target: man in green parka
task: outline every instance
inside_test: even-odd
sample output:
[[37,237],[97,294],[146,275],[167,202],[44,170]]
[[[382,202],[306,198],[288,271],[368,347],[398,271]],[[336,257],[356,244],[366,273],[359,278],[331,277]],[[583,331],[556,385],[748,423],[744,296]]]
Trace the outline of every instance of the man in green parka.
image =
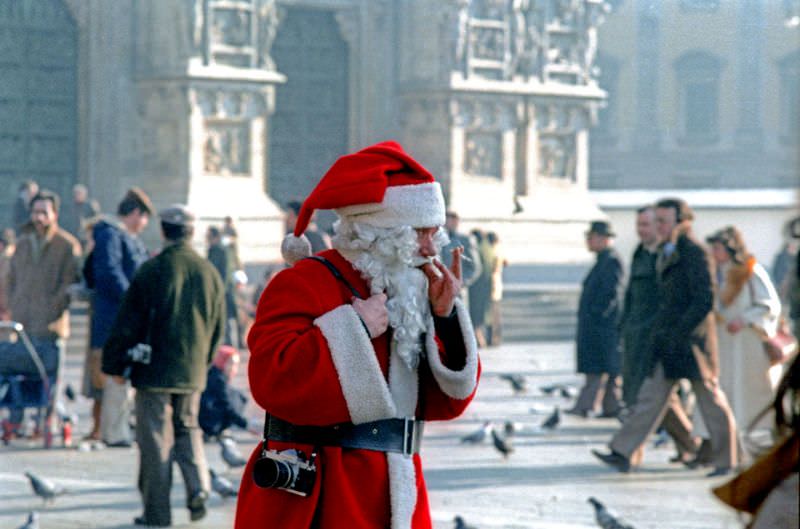
[[136,391],[135,411],[137,423],[136,440],[141,452],[138,483],[144,506],[144,513],[135,519],[134,523],[147,526],[169,526],[171,522],[170,499],[172,461],[178,462],[187,490],[187,505],[192,522],[201,519],[206,514],[205,503],[211,485],[197,418],[201,393],[206,384],[207,370],[224,333],[224,286],[218,273],[210,263],[191,248],[195,216],[184,206],[175,204],[160,213],[164,247],[160,254],[143,264],[134,277],[124,298],[112,331],[103,349],[103,371],[115,377],[129,376]]

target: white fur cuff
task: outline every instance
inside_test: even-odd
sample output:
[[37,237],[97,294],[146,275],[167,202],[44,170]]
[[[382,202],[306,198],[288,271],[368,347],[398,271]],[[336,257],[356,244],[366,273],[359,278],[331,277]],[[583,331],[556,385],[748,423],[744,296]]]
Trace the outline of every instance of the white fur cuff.
[[353,423],[358,424],[397,416],[396,409],[370,340],[355,310],[349,305],[342,305],[318,318],[314,322],[320,329],[328,344],[344,397]]
[[470,396],[477,385],[478,359],[478,348],[469,314],[461,301],[457,299],[455,305],[462,336],[466,352],[466,363],[462,370],[456,371],[447,368],[442,362],[435,342],[433,338],[434,333],[432,328],[428,331],[427,356],[430,368],[439,386],[444,393],[454,399],[462,400]]

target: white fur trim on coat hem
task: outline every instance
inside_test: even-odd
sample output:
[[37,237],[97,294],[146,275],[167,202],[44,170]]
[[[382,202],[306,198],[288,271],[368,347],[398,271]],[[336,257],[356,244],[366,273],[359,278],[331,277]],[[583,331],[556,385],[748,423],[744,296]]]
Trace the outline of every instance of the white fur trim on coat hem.
[[391,515],[391,529],[410,529],[412,525],[412,519],[416,507],[417,499],[416,473],[413,458],[396,453],[386,453],[389,471]]
[[[443,392],[451,398],[462,400],[470,396],[476,387],[478,366],[478,348],[469,314],[461,301],[457,299],[455,306],[463,340],[466,351],[466,364],[461,370],[455,371],[448,368],[442,363],[436,344],[433,338],[434,333],[432,328],[428,331],[427,356],[429,365],[436,381]],[[433,327],[432,320],[430,326]]]
[[327,342],[352,422],[358,424],[397,416],[396,409],[387,384],[378,362],[374,348],[355,310],[349,305],[341,305],[313,321],[320,329]]

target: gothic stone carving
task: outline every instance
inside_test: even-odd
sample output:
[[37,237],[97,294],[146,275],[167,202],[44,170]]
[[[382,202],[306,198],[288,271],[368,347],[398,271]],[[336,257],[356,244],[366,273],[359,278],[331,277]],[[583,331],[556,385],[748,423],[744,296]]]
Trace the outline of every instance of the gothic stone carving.
[[266,112],[266,103],[262,94],[254,92],[221,90],[195,90],[194,95],[194,102],[204,118],[204,123],[202,144],[203,148],[203,165],[205,174],[222,175],[250,175],[251,171],[250,157],[251,143],[250,129],[252,121]]

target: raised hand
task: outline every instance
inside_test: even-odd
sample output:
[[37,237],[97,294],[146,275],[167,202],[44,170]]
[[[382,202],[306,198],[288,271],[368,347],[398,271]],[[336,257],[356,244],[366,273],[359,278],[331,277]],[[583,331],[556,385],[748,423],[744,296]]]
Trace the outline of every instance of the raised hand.
[[422,266],[422,270],[428,279],[428,296],[434,315],[445,318],[451,314],[456,300],[463,285],[461,277],[461,255],[463,251],[463,247],[457,247],[452,250],[452,262],[449,269],[437,259]]
[[375,338],[381,335],[387,330],[389,321],[386,305],[387,297],[384,293],[373,295],[365,300],[363,299],[353,298],[352,303],[352,307],[360,317],[366,326],[371,338]]

